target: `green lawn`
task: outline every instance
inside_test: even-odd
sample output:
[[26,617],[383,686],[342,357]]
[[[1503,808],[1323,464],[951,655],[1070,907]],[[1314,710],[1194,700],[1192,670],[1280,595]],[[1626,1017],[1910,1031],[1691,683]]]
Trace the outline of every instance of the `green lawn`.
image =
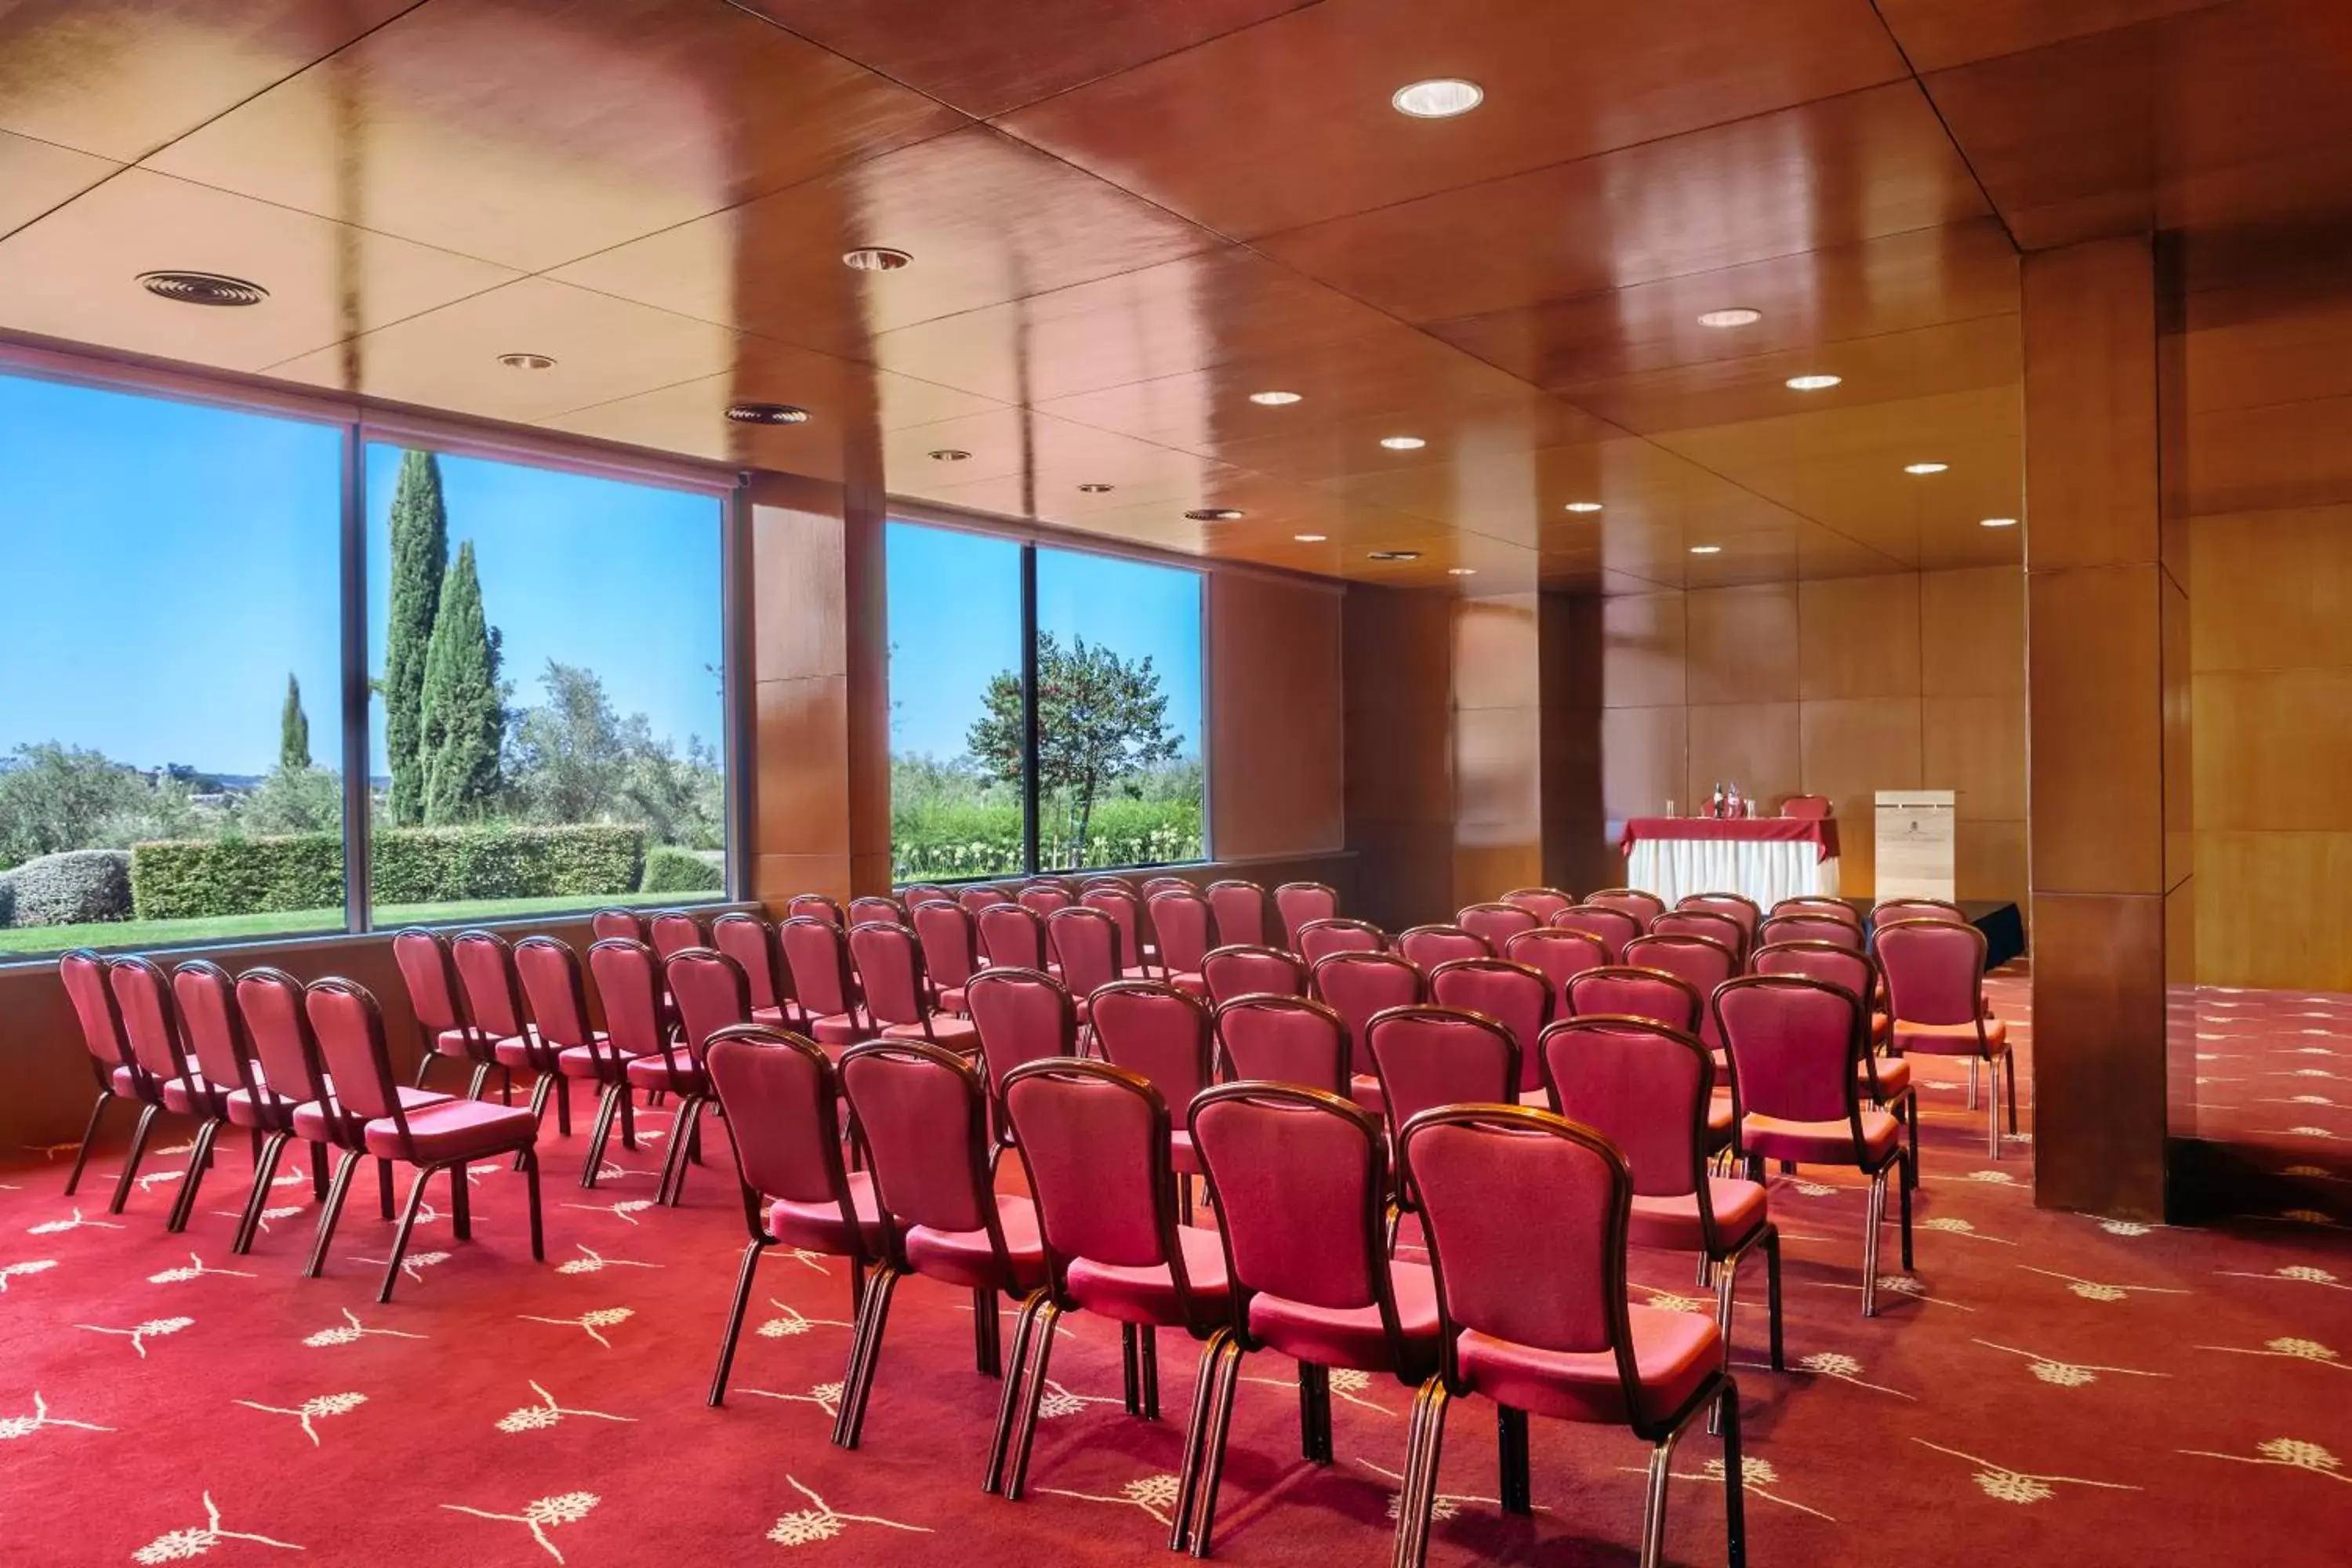
[[[77,925],[0,929],[0,963],[9,956],[57,952],[79,947],[135,949],[200,942],[341,933],[343,912],[338,909],[195,919],[98,922]],[[386,931],[413,923],[482,921],[624,905],[661,905],[716,901],[716,895],[626,893],[584,900],[577,896],[475,900],[377,908],[374,927]]]

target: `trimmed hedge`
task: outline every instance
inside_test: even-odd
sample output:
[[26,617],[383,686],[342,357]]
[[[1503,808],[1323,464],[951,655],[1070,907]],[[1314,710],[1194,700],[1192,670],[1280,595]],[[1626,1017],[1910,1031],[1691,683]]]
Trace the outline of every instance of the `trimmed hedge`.
[[[380,829],[373,839],[373,897],[381,904],[430,903],[462,900],[607,895],[635,890],[646,854],[642,829],[634,826],[593,824],[549,826],[483,826]],[[196,918],[338,907],[344,899],[341,834],[308,834],[142,843],[130,851],[132,912],[141,920]]]
[[725,883],[723,867],[692,850],[671,846],[656,846],[646,852],[639,891],[649,894],[661,894],[723,891]]
[[33,927],[126,921],[132,910],[127,852],[111,849],[69,850],[38,857],[0,875],[0,929],[13,925]]

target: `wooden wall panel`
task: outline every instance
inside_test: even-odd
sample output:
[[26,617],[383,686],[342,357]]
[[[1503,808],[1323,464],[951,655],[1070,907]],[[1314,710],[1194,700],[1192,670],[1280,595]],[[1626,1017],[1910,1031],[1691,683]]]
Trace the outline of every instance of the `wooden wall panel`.
[[1345,773],[1341,658],[1341,594],[1333,587],[1222,571],[1210,575],[1210,789],[1213,847],[1221,858],[1337,849],[1345,844]]
[[[852,605],[848,562],[850,502],[845,486],[764,474],[752,486],[752,605],[754,689],[752,895],[772,907],[802,890],[846,898],[871,867],[852,864],[859,848],[872,855],[872,844],[852,842],[852,639],[875,635],[864,605]],[[881,816],[887,881],[887,734]],[[857,785],[871,791],[871,773],[861,764]],[[870,678],[860,660],[860,684]]]
[[1874,888],[1874,796],[1877,790],[1921,787],[1921,708],[1917,698],[1872,698],[1804,703],[1802,712],[1802,768],[1805,791],[1829,796],[1842,823],[1842,886],[1858,895]]
[[2021,695],[2025,689],[2025,584],[2022,572],[2013,565],[1926,573],[1921,574],[1921,690],[1927,696]]
[[1791,700],[1799,698],[1798,586],[1792,582],[1690,592],[1686,595],[1685,700],[1693,704]]
[[1609,707],[1678,705],[1687,701],[1685,677],[1686,656],[1685,595],[1680,593],[1612,596],[1601,601],[1603,633],[1602,702]]
[[1800,691],[1806,701],[1857,698],[1916,696],[1921,691],[1921,575],[1906,574],[1805,582],[1799,588]]
[[1800,792],[1802,781],[1800,703],[1787,701],[1696,705],[1688,708],[1688,758],[1685,782],[1676,805],[1685,814],[1707,799],[1717,781],[1734,783],[1768,812],[1781,796]]
[[1601,766],[1603,803],[1612,840],[1628,816],[1665,814],[1670,801],[1684,813],[1693,805],[1687,795],[1688,710],[1680,706],[1606,709],[1601,715]]
[[2013,695],[1990,697],[1933,697],[1921,700],[1919,787],[1957,791],[1956,814],[1961,823],[2005,822],[2021,824],[2025,818],[2025,710],[2020,697]]

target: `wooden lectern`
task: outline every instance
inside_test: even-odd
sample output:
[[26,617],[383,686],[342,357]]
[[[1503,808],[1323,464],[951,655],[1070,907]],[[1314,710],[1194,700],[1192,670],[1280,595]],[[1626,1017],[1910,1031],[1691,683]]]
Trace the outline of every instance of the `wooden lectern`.
[[1952,790],[1878,791],[1875,797],[1875,897],[1879,900],[1910,897],[1950,900],[1954,899],[1956,797]]

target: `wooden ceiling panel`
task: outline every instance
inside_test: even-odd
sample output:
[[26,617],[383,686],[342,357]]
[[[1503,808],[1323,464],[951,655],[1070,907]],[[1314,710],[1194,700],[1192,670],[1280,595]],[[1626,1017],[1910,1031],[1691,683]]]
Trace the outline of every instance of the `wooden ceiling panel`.
[[121,162],[134,162],[399,15],[413,0],[36,0],[0,5],[0,127]]
[[663,0],[429,0],[322,64],[251,100],[157,154],[152,164],[168,173],[532,271],[688,220],[965,122],[961,117],[832,53],[721,4],[682,5]]
[[[503,283],[515,276],[502,268],[132,167],[0,242],[0,326],[236,371],[257,371],[352,335]],[[204,270],[252,280],[270,290],[263,303],[241,309],[205,308],[167,301],[145,292],[137,276],[161,268]]]
[[2231,0],[1877,0],[1877,9],[1915,70],[1924,72],[2024,51],[2184,12],[2210,8]]
[[991,0],[742,0],[745,8],[771,16],[779,24],[981,119],[1000,113],[1252,25],[1314,0],[1187,0],[1181,5],[1131,5],[1120,0],[1030,0],[1016,8]]
[[99,184],[121,166],[103,159],[24,136],[0,131],[0,237]]
[[1434,322],[1736,266],[1982,216],[1987,209],[1977,185],[1916,85],[1906,82],[1820,101],[1276,235],[1262,243],[1271,255],[1412,322]]
[[[1864,0],[1790,0],[1765,8],[1739,0],[1684,0],[1674,6],[1630,5],[1616,0],[1327,0],[1080,88],[1003,119],[1003,128],[1232,237],[1258,237],[1902,78],[1902,59]],[[1437,76],[1468,78],[1486,89],[1486,105],[1460,120],[1424,122],[1397,113],[1389,101],[1399,87]]]
[[[877,337],[894,329],[1060,289],[1207,251],[1216,244],[1206,233],[1117,188],[982,127],[970,127],[558,268],[556,277],[635,300],[848,357],[869,357]],[[865,246],[891,246],[912,255],[913,264],[893,272],[857,272],[842,265],[843,252]]]

